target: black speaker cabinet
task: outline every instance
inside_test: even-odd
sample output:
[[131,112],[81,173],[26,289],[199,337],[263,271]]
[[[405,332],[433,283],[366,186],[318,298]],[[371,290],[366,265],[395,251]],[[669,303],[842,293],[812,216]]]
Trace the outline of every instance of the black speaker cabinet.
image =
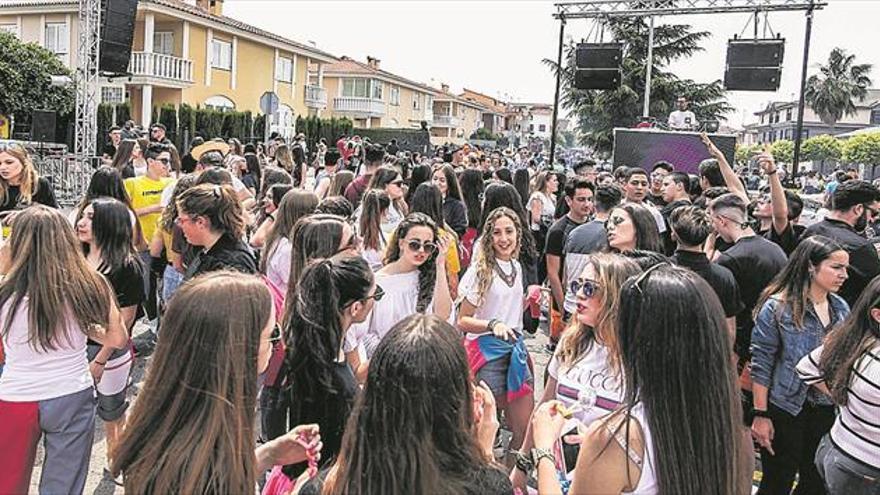
[[619,69],[620,67],[623,54],[623,45],[619,43],[579,43],[576,48],[576,65],[577,69]]
[[775,91],[779,89],[781,78],[781,68],[733,68],[729,67],[725,72],[724,87],[728,90],[753,91]]
[[31,133],[30,140],[34,142],[49,143],[55,142],[56,126],[56,112],[45,110],[34,110],[32,114],[31,129]]
[[621,82],[621,71],[618,67],[614,69],[577,69],[575,73],[575,88],[585,90],[610,90],[618,88]]
[[749,40],[737,40],[736,39],[728,41],[727,57],[727,67],[780,67],[783,62],[785,41],[781,39]]
[[[131,55],[137,9],[138,0],[102,0],[101,35],[99,70],[104,73],[117,74],[127,74]],[[145,43],[152,43],[152,40],[145,40]]]

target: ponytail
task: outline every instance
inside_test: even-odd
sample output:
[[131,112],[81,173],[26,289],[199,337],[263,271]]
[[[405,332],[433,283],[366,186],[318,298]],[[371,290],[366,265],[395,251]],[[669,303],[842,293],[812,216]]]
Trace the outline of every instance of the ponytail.
[[373,189],[367,191],[364,195],[362,202],[363,204],[358,227],[363,240],[363,246],[368,249],[379,250],[381,247],[382,236],[381,227],[381,215],[390,207],[391,201],[388,195],[383,190]]

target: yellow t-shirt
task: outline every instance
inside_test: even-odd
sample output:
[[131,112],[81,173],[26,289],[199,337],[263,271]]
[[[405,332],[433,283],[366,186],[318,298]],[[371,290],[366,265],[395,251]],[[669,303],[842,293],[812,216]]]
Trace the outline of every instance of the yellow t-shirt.
[[[131,200],[133,209],[136,210],[146,207],[160,204],[163,191],[167,185],[174,180],[170,178],[162,178],[157,181],[153,180],[146,176],[131,178],[125,180],[125,188]],[[144,215],[139,215],[140,223],[144,239],[151,240],[155,232],[158,222],[161,217],[161,211]]]
[[457,243],[457,239],[455,235],[447,232],[443,229],[439,229],[439,234],[443,236],[450,235],[450,246],[446,256],[446,266],[447,272],[451,275],[457,275],[460,271],[460,264]]

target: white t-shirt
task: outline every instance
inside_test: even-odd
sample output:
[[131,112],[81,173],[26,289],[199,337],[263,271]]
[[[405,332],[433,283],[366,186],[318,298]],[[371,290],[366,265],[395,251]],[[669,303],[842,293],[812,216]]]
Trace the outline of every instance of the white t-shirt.
[[[594,341],[587,352],[572,365],[561,365],[559,357],[561,346],[558,346],[547,367],[548,374],[557,380],[556,398],[569,408],[577,405],[581,408],[573,416],[587,425],[616,409],[623,397],[623,385],[620,376],[608,367],[608,351],[607,347]],[[562,428],[566,433],[571,428]]]
[[[0,380],[0,400],[11,402],[36,402],[60,397],[83,391],[93,386],[87,358],[87,337],[70,317],[66,330],[67,335],[57,339],[54,350],[35,349],[29,342],[28,299],[26,296],[19,305],[8,332],[2,340],[5,353],[5,364]],[[8,302],[0,311],[0,321],[6,322],[10,305]]]
[[[375,277],[375,283],[385,291],[384,297],[379,301],[375,301],[370,315],[361,323],[353,324],[347,331],[343,348],[347,353],[357,348],[358,344],[362,344],[366,353],[366,357],[370,358],[381,340],[396,323],[413,314],[417,313],[416,308],[418,296],[418,284],[419,270],[410,272],[393,274],[377,273]],[[430,302],[425,310],[425,314],[432,314],[434,302]]]
[[681,111],[677,110],[670,113],[668,120],[669,127],[673,129],[693,129],[697,127],[699,123],[696,118],[694,113],[691,111]]
[[541,206],[541,222],[549,226],[554,222],[556,206],[552,199],[547,195],[539,191],[535,191],[529,198],[529,205],[531,210],[531,204],[536,201],[540,202]]
[[280,237],[273,246],[272,252],[268,255],[266,267],[266,276],[283,294],[287,293],[291,262],[291,256],[292,246],[288,238]]
[[[461,280],[459,287],[459,296],[464,298],[477,308],[473,316],[474,318],[488,320],[495,319],[500,321],[519,334],[522,332],[522,323],[524,307],[523,302],[524,298],[523,279],[521,264],[517,260],[506,261],[495,259],[506,275],[510,273],[512,268],[516,270],[516,278],[512,287],[508,286],[501,278],[497,272],[493,272],[493,279],[483,298],[482,304],[478,299],[477,288],[478,284],[476,263],[472,263]],[[477,338],[481,335],[468,333],[467,338],[472,340]]]

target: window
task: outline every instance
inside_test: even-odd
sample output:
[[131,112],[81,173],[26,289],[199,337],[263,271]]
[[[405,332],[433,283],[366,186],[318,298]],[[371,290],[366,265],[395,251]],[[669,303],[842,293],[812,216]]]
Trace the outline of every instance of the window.
[[396,86],[391,86],[390,91],[390,104],[396,106],[400,104],[400,87]]
[[369,80],[365,79],[343,79],[342,96],[349,97],[354,97],[367,98],[369,95]]
[[173,55],[174,47],[173,32],[155,32],[154,35],[153,52],[166,55]]
[[383,82],[376,80],[372,80],[372,99],[383,100]]
[[20,36],[17,24],[7,24],[3,23],[5,24],[0,24],[0,32],[7,32],[12,34],[17,37],[21,37]]
[[293,80],[293,63],[291,58],[278,57],[276,65],[276,80],[291,83]]
[[533,133],[534,131],[534,124],[529,124],[529,133]]
[[432,110],[433,108],[433,97],[429,95],[425,97],[426,102],[425,105],[425,109],[428,110]]
[[226,97],[217,95],[209,98],[205,102],[205,107],[209,109],[221,111],[235,110],[235,105],[233,101]]
[[870,123],[872,125],[880,125],[880,107],[871,110]]
[[119,104],[124,103],[125,95],[124,88],[111,86],[109,87],[101,87],[101,103],[106,103]]
[[791,121],[792,119],[792,109],[790,108],[786,110],[786,121]]
[[540,124],[539,127],[539,132],[546,132],[546,125],[544,124]]
[[212,43],[212,56],[211,63],[212,67],[225,70],[231,70],[232,64],[232,48],[231,43],[213,38]]
[[413,92],[413,102],[412,106],[413,110],[419,110],[420,108],[421,94]]
[[45,48],[57,55],[64,55],[68,53],[69,49],[69,42],[68,29],[66,23],[47,23],[45,27]]

